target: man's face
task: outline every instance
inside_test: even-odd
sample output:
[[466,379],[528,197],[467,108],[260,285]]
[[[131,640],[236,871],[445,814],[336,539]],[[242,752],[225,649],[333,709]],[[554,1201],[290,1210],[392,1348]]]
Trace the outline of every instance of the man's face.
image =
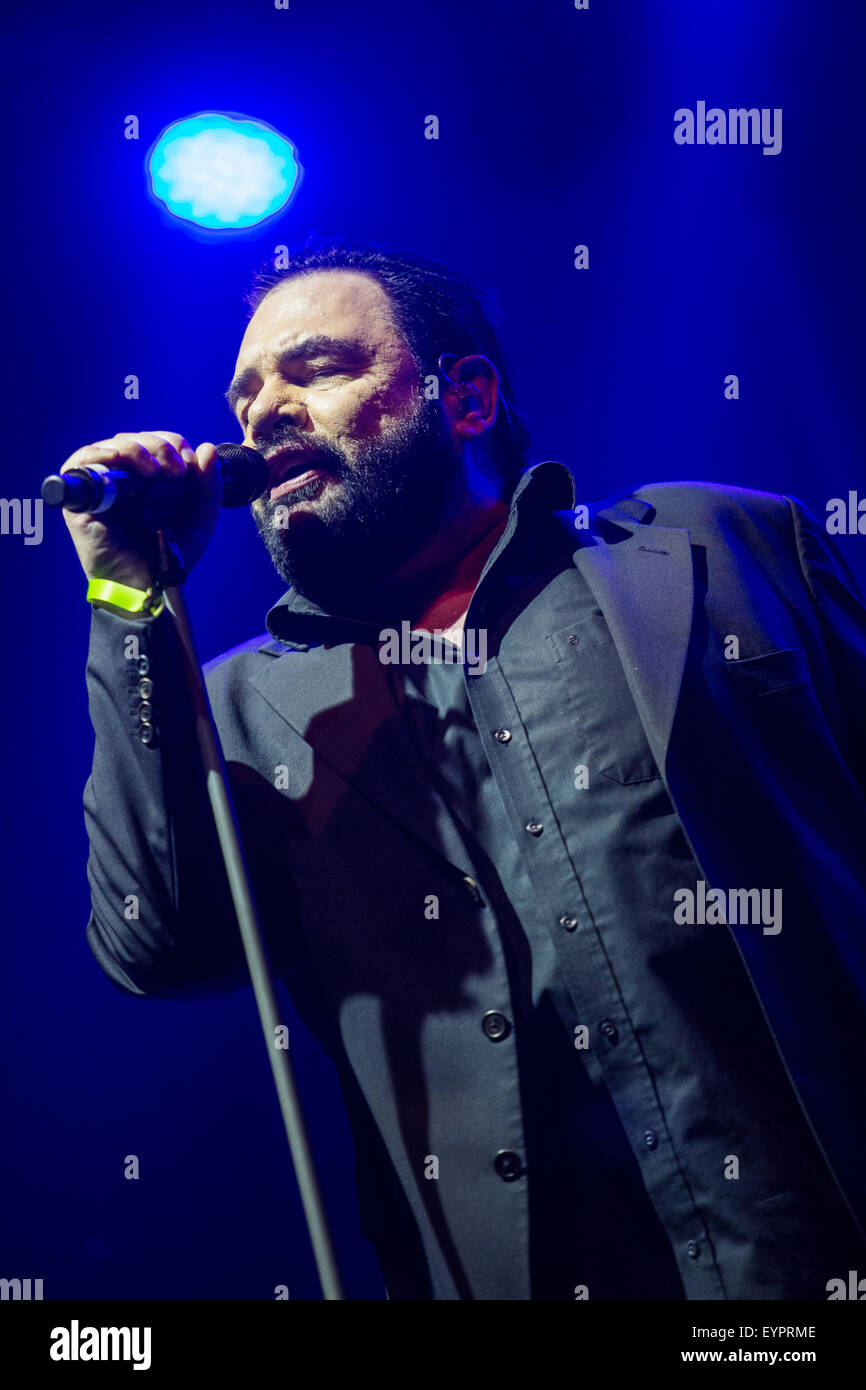
[[437,401],[424,400],[420,369],[392,316],[390,300],[376,280],[354,271],[321,271],[297,276],[271,292],[258,308],[244,334],[228,398],[244,431],[244,442],[261,452],[272,469],[268,491],[252,505],[253,516],[272,560],[284,581],[324,606],[344,607],[415,552],[443,523],[461,494],[461,450],[444,424]]

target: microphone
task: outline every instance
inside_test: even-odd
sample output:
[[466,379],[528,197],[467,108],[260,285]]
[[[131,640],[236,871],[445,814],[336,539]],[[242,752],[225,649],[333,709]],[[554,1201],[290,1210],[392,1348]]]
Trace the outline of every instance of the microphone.
[[[188,474],[176,479],[162,474],[151,477],[99,464],[90,464],[47,477],[42,483],[41,498],[48,507],[65,509],[74,512],[105,513],[120,501],[146,505],[149,512],[161,505],[170,511],[184,496],[184,485],[192,481]],[[217,445],[218,463],[223,482],[222,506],[230,508],[248,505],[266,490],[269,470],[266,461],[259,452],[246,446],[230,442]]]

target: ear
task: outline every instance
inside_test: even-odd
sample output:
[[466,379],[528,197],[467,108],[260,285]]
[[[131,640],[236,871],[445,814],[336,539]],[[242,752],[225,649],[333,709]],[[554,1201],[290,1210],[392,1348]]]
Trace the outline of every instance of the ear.
[[474,354],[455,359],[453,354],[442,354],[440,365],[446,384],[441,399],[445,419],[454,438],[459,442],[468,442],[484,435],[495,423],[499,397],[499,376],[495,366],[486,356]]

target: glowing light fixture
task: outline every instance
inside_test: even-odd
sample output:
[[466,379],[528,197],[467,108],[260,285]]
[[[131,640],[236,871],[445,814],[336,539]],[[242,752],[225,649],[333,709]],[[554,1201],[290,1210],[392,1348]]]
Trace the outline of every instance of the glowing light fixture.
[[252,118],[230,113],[204,112],[171,124],[162,134],[147,157],[151,195],[177,218],[210,229],[249,228],[281,211],[295,194],[302,172],[293,143],[271,127]]

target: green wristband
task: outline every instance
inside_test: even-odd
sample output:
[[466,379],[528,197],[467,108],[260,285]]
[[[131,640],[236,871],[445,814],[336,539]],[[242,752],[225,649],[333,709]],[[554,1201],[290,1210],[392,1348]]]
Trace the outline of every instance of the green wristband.
[[108,580],[93,577],[89,582],[86,593],[86,600],[91,603],[97,600],[109,603],[130,613],[154,617],[161,613],[165,605],[165,599],[159,589],[153,586],[144,591]]

